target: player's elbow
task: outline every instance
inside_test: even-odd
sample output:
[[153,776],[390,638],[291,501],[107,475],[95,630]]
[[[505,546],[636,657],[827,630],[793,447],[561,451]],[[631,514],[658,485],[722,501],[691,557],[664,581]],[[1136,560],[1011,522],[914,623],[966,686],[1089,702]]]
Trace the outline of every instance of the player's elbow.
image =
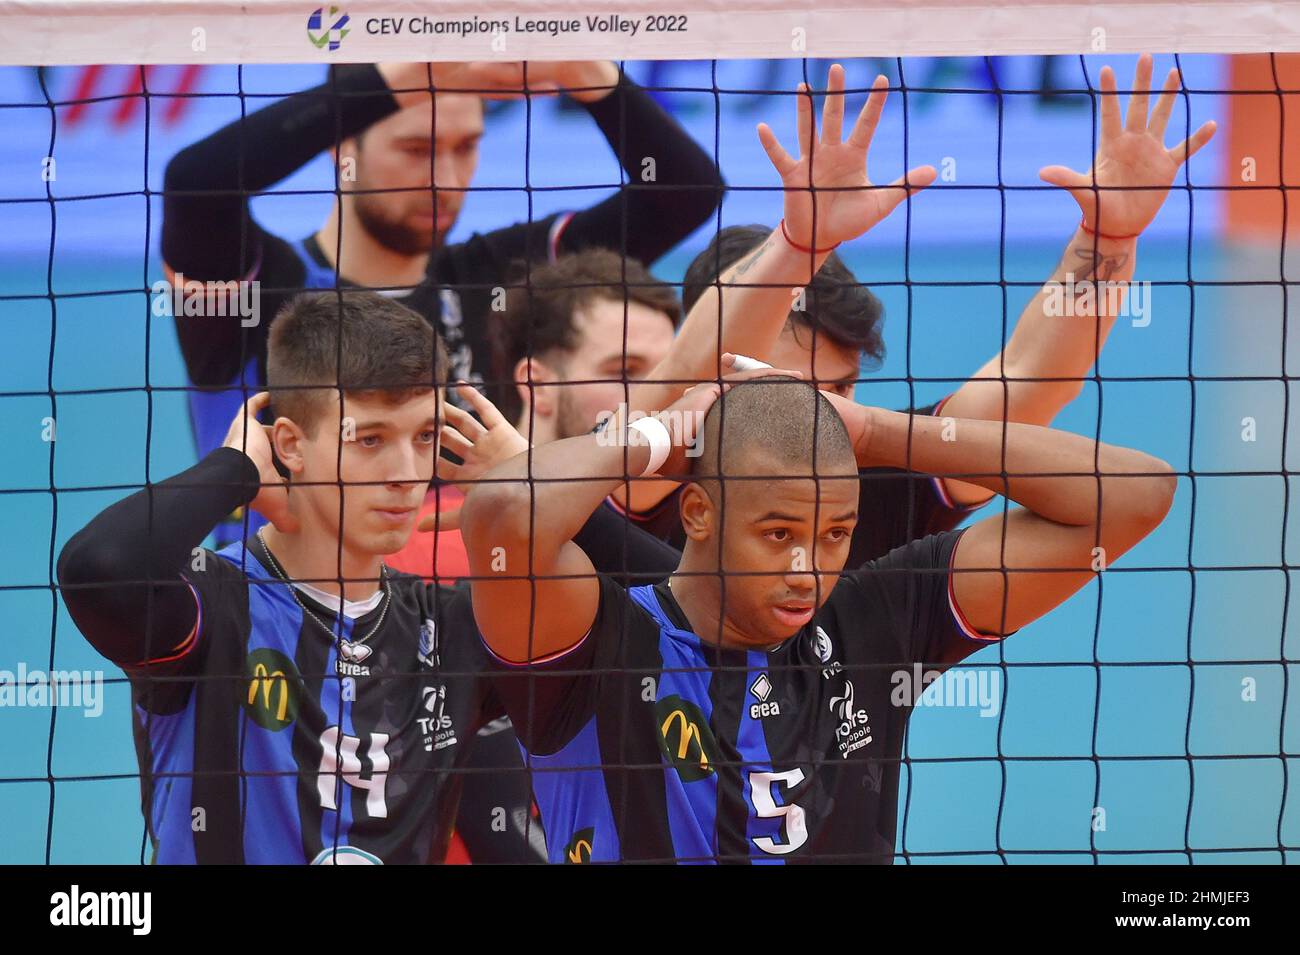
[[461,528],[462,536],[471,559],[491,554],[499,548],[511,549],[528,536],[530,518],[541,518],[532,514],[530,486],[525,482],[495,482],[474,485],[468,492],[461,513]]
[[1117,528],[1130,543],[1135,543],[1154,531],[1164,520],[1172,506],[1178,483],[1177,474],[1167,461],[1145,454],[1138,454],[1129,472],[1113,490],[1111,500],[1106,503],[1103,519],[1103,531],[1108,523]]
[[94,533],[93,527],[86,527],[70,538],[60,552],[55,572],[62,599],[70,614],[84,633],[95,628],[87,626],[87,622],[99,618],[96,609],[116,589],[125,585],[129,578],[126,568],[135,566],[113,537]]
[[1141,480],[1141,489],[1137,496],[1137,518],[1149,533],[1164,520],[1172,506],[1178,483],[1178,477],[1172,466],[1164,460],[1151,456],[1146,456],[1146,474]]
[[56,567],[56,579],[62,588],[72,588],[103,582],[111,578],[112,569],[116,562],[116,555],[111,553],[111,544],[106,541],[94,541],[84,529],[69,539],[60,552]]
[[202,142],[192,144],[175,153],[165,167],[163,181],[164,193],[205,188],[211,175],[211,160]]

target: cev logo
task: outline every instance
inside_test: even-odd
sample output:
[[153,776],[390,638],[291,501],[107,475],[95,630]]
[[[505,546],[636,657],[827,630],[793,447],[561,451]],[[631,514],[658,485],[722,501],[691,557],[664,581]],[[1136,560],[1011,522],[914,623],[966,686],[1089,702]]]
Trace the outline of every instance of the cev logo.
[[349,15],[336,6],[330,6],[327,13],[325,8],[318,8],[310,14],[307,26],[308,39],[319,49],[328,47],[329,53],[338,50],[342,41],[350,31],[347,25],[350,21]]

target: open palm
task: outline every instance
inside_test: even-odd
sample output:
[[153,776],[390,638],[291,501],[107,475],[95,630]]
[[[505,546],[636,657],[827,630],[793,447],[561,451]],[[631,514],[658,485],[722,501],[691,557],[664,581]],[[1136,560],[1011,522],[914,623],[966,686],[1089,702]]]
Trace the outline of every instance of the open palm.
[[1101,126],[1098,148],[1092,168],[1083,174],[1063,166],[1047,166],[1039,174],[1044,181],[1069,190],[1083,212],[1085,225],[1093,232],[1115,237],[1133,237],[1141,233],[1156,216],[1181,165],[1213,138],[1217,124],[1208,121],[1182,142],[1169,150],[1164,147],[1164,136],[1181,84],[1178,69],[1169,70],[1162,93],[1148,119],[1149,94],[1153,65],[1151,55],[1143,55],[1139,60],[1125,120],[1121,123],[1115,76],[1108,66],[1100,73],[1101,105]]
[[911,192],[931,184],[937,176],[932,166],[919,166],[883,188],[872,185],[868,172],[868,153],[887,95],[887,78],[878,76],[847,140],[842,140],[844,109],[844,69],[837,63],[830,68],[823,110],[821,136],[817,136],[810,89],[801,82],[796,95],[799,157],[796,161],[781,145],[768,125],[758,125],[759,139],[783,183],[785,226],[792,241],[820,250],[860,236],[890,214]]

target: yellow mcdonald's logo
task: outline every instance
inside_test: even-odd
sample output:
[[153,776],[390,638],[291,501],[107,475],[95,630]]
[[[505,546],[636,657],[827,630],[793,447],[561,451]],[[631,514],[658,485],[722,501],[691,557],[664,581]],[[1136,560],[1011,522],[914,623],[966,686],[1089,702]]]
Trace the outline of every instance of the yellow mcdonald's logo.
[[279,690],[276,719],[282,722],[286,720],[289,701],[289,689],[288,682],[282,670],[269,671],[265,665],[259,662],[254,669],[254,673],[249,685],[248,704],[254,706],[260,689],[262,707],[269,710],[272,691],[277,685]]
[[698,756],[698,765],[701,770],[706,771],[710,769],[707,754],[704,747],[699,726],[687,716],[681,708],[672,711],[662,723],[661,732],[665,741],[670,740],[669,729],[676,722],[679,728],[677,743],[677,760],[686,760],[691,752],[691,744],[694,743]]
[[590,861],[593,848],[591,842],[585,839],[580,838],[571,845],[568,850],[568,859],[570,863],[577,864],[581,864]]

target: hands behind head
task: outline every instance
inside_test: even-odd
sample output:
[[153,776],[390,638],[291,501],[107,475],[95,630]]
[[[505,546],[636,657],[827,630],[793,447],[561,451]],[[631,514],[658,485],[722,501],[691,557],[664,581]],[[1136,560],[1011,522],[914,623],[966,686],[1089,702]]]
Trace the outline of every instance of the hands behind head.
[[1162,205],[1179,167],[1211,139],[1217,128],[1213,120],[1202,125],[1191,136],[1169,150],[1163,145],[1166,129],[1181,85],[1179,71],[1172,68],[1166,76],[1163,91],[1148,118],[1148,105],[1153,66],[1151,55],[1143,54],[1138,63],[1126,118],[1122,124],[1114,71],[1108,66],[1100,70],[1101,126],[1098,148],[1092,168],[1083,174],[1063,166],[1044,166],[1039,175],[1045,182],[1067,189],[1083,211],[1084,224],[1091,232],[1119,238],[1134,238],[1150,224]]
[[822,114],[822,133],[818,139],[813,114],[812,91],[801,82],[796,95],[799,159],[789,156],[767,124],[758,124],[758,136],[785,188],[784,213],[787,231],[792,241],[805,247],[825,250],[863,234],[891,213],[910,192],[926,187],[936,179],[936,170],[928,165],[914,168],[885,187],[872,186],[867,170],[868,152],[886,100],[888,81],[883,75],[878,76],[847,140],[841,141],[844,112],[844,68],[837,63],[830,68]]
[[[735,371],[736,356],[724,352],[719,363],[720,381],[701,382],[686,389],[680,397],[667,408],[660,411],[642,412],[646,416],[658,418],[668,430],[671,444],[668,458],[656,473],[668,477],[682,480],[689,474],[692,455],[687,453],[698,447],[702,434],[705,417],[720,395],[735,385],[750,380],[773,376],[781,376],[802,379],[802,372],[766,367]],[[606,434],[620,434],[625,432],[628,424],[628,408],[621,406],[613,415],[605,429]],[[628,439],[635,443],[641,443],[640,435]]]
[[258,469],[261,490],[249,505],[274,525],[280,532],[293,532],[299,529],[299,520],[290,512],[288,484],[276,469],[274,452],[271,439],[272,427],[261,424],[255,416],[270,404],[270,392],[261,392],[252,396],[241,406],[228,431],[222,446],[242,451]]

